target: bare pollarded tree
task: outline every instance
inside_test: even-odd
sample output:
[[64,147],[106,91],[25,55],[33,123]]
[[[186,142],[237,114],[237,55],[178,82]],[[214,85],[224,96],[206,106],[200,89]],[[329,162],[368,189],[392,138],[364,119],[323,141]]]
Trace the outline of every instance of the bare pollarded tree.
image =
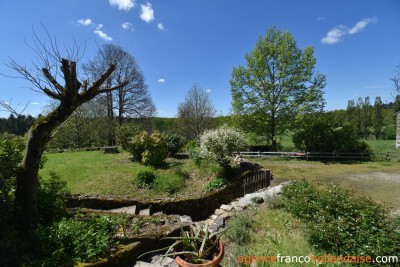
[[[122,124],[124,118],[149,118],[155,115],[156,109],[149,92],[143,75],[133,55],[132,55],[119,46],[111,44],[106,44],[97,53],[96,57],[83,66],[85,73],[90,77],[94,77],[105,71],[105,67],[109,64],[115,65],[115,70],[111,76],[107,79],[106,84],[112,86],[120,83],[125,80],[129,80],[129,83],[112,92],[108,93],[102,97],[107,106],[108,116],[112,122],[116,116],[119,124]],[[112,127],[113,123],[110,123],[110,131],[109,145],[113,145],[113,131]]]
[[184,101],[178,105],[178,111],[177,115],[179,123],[180,133],[188,140],[199,140],[200,135],[206,129],[210,128],[212,119],[216,114],[216,110],[213,105],[206,90],[203,89],[199,84],[195,83],[190,89],[187,94]]
[[45,147],[51,138],[52,132],[65,121],[78,107],[103,93],[109,93],[129,84],[129,80],[121,81],[117,84],[110,86],[104,82],[111,76],[115,69],[115,65],[109,64],[101,73],[88,79],[80,80],[78,76],[77,63],[81,58],[80,46],[75,42],[71,48],[66,48],[64,52],[59,49],[56,39],[51,38],[46,29],[45,30],[47,36],[46,41],[41,40],[35,32],[33,34],[33,50],[36,55],[36,62],[29,68],[18,63],[14,60],[10,60],[8,66],[19,74],[15,77],[27,80],[34,86],[32,89],[58,101],[57,107],[51,112],[36,122],[30,129],[26,146],[25,154],[17,177],[15,219],[20,226],[26,228],[38,226],[39,221],[37,203],[38,173],[41,160]]

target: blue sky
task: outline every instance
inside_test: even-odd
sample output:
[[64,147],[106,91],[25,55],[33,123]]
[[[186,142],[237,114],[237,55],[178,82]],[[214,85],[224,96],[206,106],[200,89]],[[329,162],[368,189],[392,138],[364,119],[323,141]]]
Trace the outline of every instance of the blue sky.
[[[0,0],[0,74],[16,75],[3,64],[13,58],[22,65],[30,65],[35,59],[33,52],[29,47],[32,43],[32,28],[36,29],[39,36],[43,36],[42,22],[52,36],[56,36],[59,43],[71,44],[74,37],[80,43],[86,43],[85,53],[81,63],[94,56],[98,45],[109,43],[120,45],[134,55],[143,72],[158,111],[158,117],[175,117],[178,104],[183,101],[187,90],[196,82],[209,91],[210,97],[220,114],[229,114],[231,100],[229,81],[233,67],[245,63],[244,55],[253,49],[259,36],[264,35],[267,29],[274,26],[281,30],[288,30],[295,38],[300,49],[310,45],[314,47],[317,61],[316,70],[327,75],[327,85],[325,89],[326,110],[341,109],[346,107],[348,99],[370,96],[372,104],[376,96],[381,96],[383,100],[390,100],[393,86],[388,78],[395,76],[395,68],[400,62],[400,0],[326,0],[322,1],[312,0],[240,0],[152,0],[148,1],[134,0],[62,0],[52,1]],[[37,115],[48,102],[47,97],[29,90],[30,84],[25,81],[0,76],[0,100],[8,102],[11,98],[13,104],[28,105],[26,113]],[[0,112],[0,117],[9,116],[4,112]]]

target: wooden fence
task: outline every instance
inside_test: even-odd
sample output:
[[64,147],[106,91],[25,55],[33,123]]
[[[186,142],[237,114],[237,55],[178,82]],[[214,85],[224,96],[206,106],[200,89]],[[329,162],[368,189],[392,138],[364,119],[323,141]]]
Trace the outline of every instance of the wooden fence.
[[244,178],[243,181],[243,186],[244,194],[252,193],[264,188],[267,188],[270,184],[271,177],[271,173],[270,170],[267,170],[263,169],[265,170],[260,170],[255,172],[254,174]]
[[388,152],[366,153],[348,153],[326,152],[238,152],[242,157],[249,158],[284,158],[293,159],[316,160],[371,160],[400,160],[400,152]]

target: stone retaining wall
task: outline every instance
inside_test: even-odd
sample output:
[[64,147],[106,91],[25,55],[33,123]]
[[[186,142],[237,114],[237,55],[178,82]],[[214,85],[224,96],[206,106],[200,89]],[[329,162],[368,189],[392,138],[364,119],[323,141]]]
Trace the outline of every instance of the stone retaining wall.
[[117,198],[106,196],[75,195],[70,195],[66,196],[67,202],[67,207],[72,208],[81,207],[79,208],[98,209],[107,210],[136,205],[140,209],[144,209],[151,208],[151,212],[162,212],[166,214],[170,214],[187,215],[191,216],[193,220],[204,220],[217,208],[223,204],[228,203],[234,199],[244,195],[241,178],[224,187],[221,189],[196,197],[182,197],[170,198],[153,201],[139,201],[127,198]]

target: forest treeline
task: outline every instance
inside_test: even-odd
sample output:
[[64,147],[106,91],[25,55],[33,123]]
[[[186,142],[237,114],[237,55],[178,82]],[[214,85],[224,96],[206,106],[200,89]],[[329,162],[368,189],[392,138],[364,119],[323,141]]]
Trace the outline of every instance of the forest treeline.
[[[376,97],[374,103],[371,102],[369,97],[353,100],[349,100],[347,108],[338,110],[329,111],[319,114],[337,128],[346,125],[352,125],[357,133],[359,138],[368,139],[375,139],[394,140],[396,137],[396,120],[395,113],[400,110],[399,105],[394,102],[383,103],[380,97]],[[51,148],[77,148],[107,145],[108,139],[108,128],[117,126],[111,126],[107,116],[93,116],[93,113],[77,111],[71,118],[71,119],[58,130],[50,144]],[[124,124],[129,124],[139,129],[151,132],[157,131],[169,134],[182,135],[182,127],[186,127],[180,123],[179,118],[171,118],[153,117],[151,118],[128,118],[124,119]],[[21,136],[27,133],[30,127],[41,115],[35,117],[22,115],[18,116],[12,114],[7,118],[0,118],[0,134],[6,133]],[[209,128],[217,128],[225,124],[230,125],[235,125],[234,117],[228,115],[210,118]]]

